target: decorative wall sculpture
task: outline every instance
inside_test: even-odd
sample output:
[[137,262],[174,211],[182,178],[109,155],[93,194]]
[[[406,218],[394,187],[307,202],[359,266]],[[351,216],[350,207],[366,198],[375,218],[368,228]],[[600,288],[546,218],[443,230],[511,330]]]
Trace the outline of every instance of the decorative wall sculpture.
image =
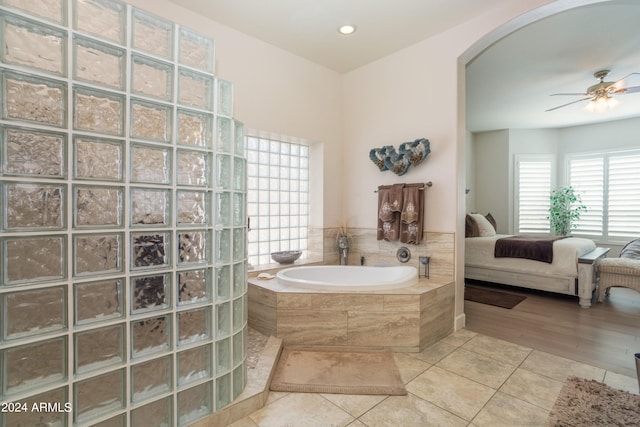
[[384,171],[389,170],[400,176],[406,174],[410,168],[418,165],[423,162],[430,153],[430,143],[428,139],[423,138],[410,142],[401,143],[397,152],[392,145],[376,148],[370,150],[369,156],[373,163],[378,167],[380,171]]

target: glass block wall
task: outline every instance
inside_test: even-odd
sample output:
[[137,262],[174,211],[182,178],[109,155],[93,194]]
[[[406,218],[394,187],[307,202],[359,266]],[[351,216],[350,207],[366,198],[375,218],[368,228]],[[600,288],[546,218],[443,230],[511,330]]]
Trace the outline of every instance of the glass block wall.
[[243,125],[233,119],[233,85],[214,75],[214,41],[181,26],[114,0],[0,0],[0,90],[1,94],[0,143],[0,400],[15,410],[0,412],[0,426],[61,425],[183,426],[223,408],[241,392],[246,383],[247,312],[246,185]]

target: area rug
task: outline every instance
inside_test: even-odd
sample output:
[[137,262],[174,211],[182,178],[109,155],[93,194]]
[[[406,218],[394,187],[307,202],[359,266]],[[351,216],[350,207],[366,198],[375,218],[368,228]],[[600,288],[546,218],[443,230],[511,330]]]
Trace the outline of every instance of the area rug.
[[329,393],[344,394],[391,395],[407,395],[406,390],[390,350],[371,350],[328,348],[296,347],[285,347],[279,360],[270,387],[272,391]]
[[518,295],[477,287],[465,286],[464,300],[471,301],[491,305],[508,309],[511,309],[527,298],[524,296]]
[[567,426],[596,426],[600,427],[611,426],[640,426],[640,396],[612,388],[600,382],[570,376],[566,381],[556,401],[546,422],[546,426]]

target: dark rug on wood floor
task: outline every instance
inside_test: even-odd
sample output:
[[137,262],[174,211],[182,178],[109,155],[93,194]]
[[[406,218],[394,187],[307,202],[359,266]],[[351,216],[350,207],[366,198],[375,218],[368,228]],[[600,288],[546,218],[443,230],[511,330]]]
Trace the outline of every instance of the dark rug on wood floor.
[[511,309],[527,298],[524,296],[518,295],[477,287],[465,286],[464,300],[501,307],[502,308]]

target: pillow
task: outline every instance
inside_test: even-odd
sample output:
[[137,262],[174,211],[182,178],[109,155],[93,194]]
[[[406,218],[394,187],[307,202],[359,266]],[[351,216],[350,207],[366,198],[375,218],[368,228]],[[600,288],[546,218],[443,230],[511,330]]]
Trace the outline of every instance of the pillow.
[[479,237],[488,237],[496,235],[496,231],[494,227],[488,219],[484,216],[480,214],[470,214],[477,224],[479,231]]
[[479,228],[476,221],[473,218],[470,214],[467,214],[465,220],[465,237],[479,237]]
[[623,258],[636,259],[640,259],[640,239],[636,239],[626,244],[623,248],[620,253],[620,257]]
[[497,232],[497,223],[493,216],[492,217],[491,213],[487,213],[487,214],[485,217],[490,223],[493,227],[495,232]]

